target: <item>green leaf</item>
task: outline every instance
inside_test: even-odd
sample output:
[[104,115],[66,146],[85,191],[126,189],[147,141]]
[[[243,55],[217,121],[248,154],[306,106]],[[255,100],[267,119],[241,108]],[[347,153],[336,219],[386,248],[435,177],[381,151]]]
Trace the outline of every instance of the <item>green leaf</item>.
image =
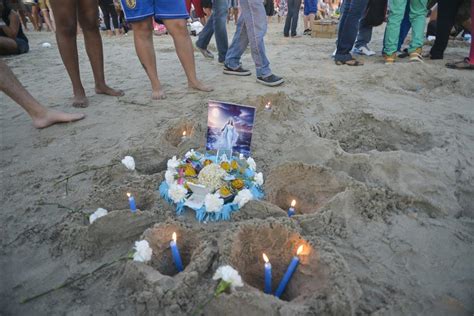
[[214,296],[216,297],[221,294],[229,290],[231,285],[231,283],[223,280],[222,279],[218,285],[217,285]]

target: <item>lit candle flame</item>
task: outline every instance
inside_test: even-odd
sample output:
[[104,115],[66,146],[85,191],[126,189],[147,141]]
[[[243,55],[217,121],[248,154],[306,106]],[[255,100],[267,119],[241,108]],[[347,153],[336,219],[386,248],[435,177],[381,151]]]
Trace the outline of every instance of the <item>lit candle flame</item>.
[[131,197],[131,193],[126,193],[129,198]]
[[186,131],[183,131],[182,136],[185,137],[187,133]]
[[301,254],[303,250],[303,245],[300,245],[297,250],[296,255],[297,253],[297,256]]
[[266,264],[267,263],[269,262],[268,256],[267,258],[266,254],[263,253],[263,258]]
[[173,232],[172,237],[173,241],[176,242],[177,238],[176,232]]
[[266,104],[266,108],[270,108],[271,106],[271,101],[270,101]]
[[292,200],[291,205],[291,207],[295,207],[296,203],[296,200]]

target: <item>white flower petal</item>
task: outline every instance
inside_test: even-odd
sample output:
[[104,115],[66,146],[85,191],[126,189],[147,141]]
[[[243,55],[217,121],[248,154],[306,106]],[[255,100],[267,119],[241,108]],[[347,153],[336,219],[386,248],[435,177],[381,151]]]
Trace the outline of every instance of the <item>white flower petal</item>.
[[246,189],[244,189],[239,192],[236,197],[235,197],[233,202],[238,204],[239,206],[239,208],[241,208],[248,202],[253,199],[253,196],[250,190]]
[[136,261],[143,262],[147,262],[151,260],[152,254],[152,250],[149,245],[148,241],[144,240],[140,240],[142,241],[137,241],[136,240],[134,249],[136,250],[135,254],[133,256],[133,260]]
[[255,183],[260,186],[262,186],[264,182],[263,175],[264,174],[260,172],[255,175]]
[[250,169],[254,171],[256,170],[256,164],[255,160],[251,157],[250,156],[247,160],[247,162],[249,166]]
[[238,287],[242,287],[243,286],[243,282],[241,277],[237,271],[235,269],[228,265],[224,266],[222,266],[217,269],[213,277],[214,280],[218,280],[221,279],[231,284],[231,288],[234,289]]
[[122,164],[125,165],[126,168],[133,171],[134,169],[135,171],[135,162],[133,157],[129,156],[125,156],[124,159],[121,160]]
[[208,194],[206,195],[204,203],[206,208],[206,212],[218,212],[222,207],[224,203],[224,201],[217,192],[214,194]]
[[174,184],[171,184],[169,189],[168,192],[169,197],[173,200],[174,203],[178,203],[183,201],[185,198],[188,191],[187,190],[183,185],[179,185],[176,183],[172,183]]
[[180,165],[180,161],[178,160],[177,160],[176,156],[173,156],[172,159],[168,160],[167,165],[168,170],[174,170]]
[[90,215],[89,219],[91,224],[96,220],[99,218],[104,216],[108,214],[108,212],[107,210],[102,208],[98,208],[94,213]]
[[167,170],[165,173],[165,178],[166,182],[170,187],[175,181],[175,175],[177,175],[177,172],[174,170]]

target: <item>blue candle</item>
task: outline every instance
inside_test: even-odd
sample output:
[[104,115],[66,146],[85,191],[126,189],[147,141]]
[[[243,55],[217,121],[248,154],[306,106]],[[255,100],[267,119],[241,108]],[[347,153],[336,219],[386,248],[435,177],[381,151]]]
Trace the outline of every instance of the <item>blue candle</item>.
[[173,260],[178,271],[179,272],[183,271],[183,267],[182,262],[179,251],[176,241],[176,233],[174,232],[172,236],[172,240],[170,243],[170,245],[172,253]]
[[295,209],[296,202],[294,199],[291,203],[291,207],[288,210],[288,216],[290,217],[296,214]]
[[265,276],[264,281],[264,293],[269,294],[271,293],[272,287],[272,267],[270,262],[269,261],[268,257],[264,254],[263,253],[263,258],[265,262],[264,268],[265,266],[264,273]]
[[127,193],[127,194],[129,201],[129,205],[132,213],[135,213],[137,209],[136,210],[136,205],[134,197],[129,193]]
[[303,249],[303,245],[301,245],[297,250],[297,255],[293,257],[288,268],[283,277],[275,293],[275,296],[279,298],[283,293],[287,285],[296,269],[298,265],[300,260],[298,256],[302,251]]

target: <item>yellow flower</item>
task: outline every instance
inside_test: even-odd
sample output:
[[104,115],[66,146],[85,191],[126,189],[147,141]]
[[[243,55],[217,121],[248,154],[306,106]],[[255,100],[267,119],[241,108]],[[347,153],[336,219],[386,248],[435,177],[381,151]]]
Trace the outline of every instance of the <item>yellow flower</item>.
[[212,161],[208,159],[207,158],[204,162],[204,166],[208,166],[208,165],[212,164]]
[[243,188],[244,186],[244,182],[240,179],[236,179],[232,181],[231,182],[231,186],[235,189],[239,190]]
[[186,164],[185,170],[184,172],[185,176],[190,177],[195,177],[197,174],[194,168],[189,164],[187,166]]
[[237,161],[233,160],[231,163],[232,170],[235,170],[239,168],[239,163],[238,165]]
[[223,162],[221,162],[220,166],[222,166],[220,167],[226,171],[226,172],[230,171],[230,167],[231,167],[229,163],[225,161]]
[[224,187],[221,187],[219,191],[221,196],[223,197],[227,197],[227,196],[231,195],[231,191],[230,190],[227,186],[222,186]]

